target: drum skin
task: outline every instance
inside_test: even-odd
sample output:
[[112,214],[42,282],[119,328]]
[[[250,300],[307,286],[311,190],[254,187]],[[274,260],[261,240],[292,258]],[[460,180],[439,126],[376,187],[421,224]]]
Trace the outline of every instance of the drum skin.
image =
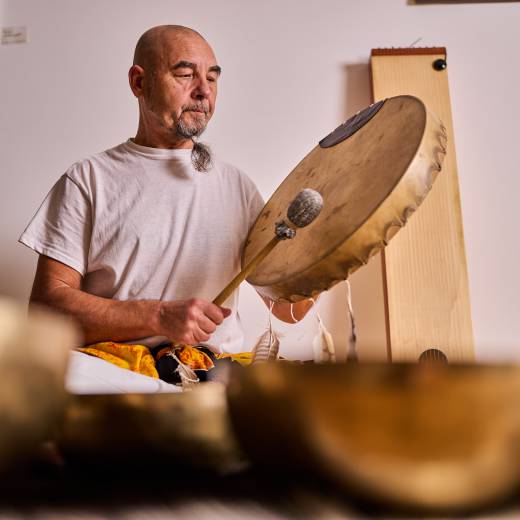
[[302,189],[310,188],[319,192],[324,200],[324,207],[318,218],[306,228],[298,229],[294,239],[281,242],[247,279],[261,294],[274,300],[295,302],[308,297],[313,297],[345,279],[384,247],[417,208],[430,190],[436,175],[440,170],[446,147],[446,132],[441,122],[427,110],[420,99],[405,95],[387,99],[374,116],[350,137],[329,148],[316,147],[302,160],[282,183],[266,204],[249,233],[243,253],[243,265],[247,264],[274,235],[275,223],[285,218],[287,209],[293,199]]

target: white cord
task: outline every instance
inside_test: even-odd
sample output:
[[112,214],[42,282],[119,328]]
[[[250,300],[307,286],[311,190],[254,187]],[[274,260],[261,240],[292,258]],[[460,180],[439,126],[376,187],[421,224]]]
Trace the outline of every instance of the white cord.
[[357,348],[356,344],[357,342],[356,327],[355,322],[352,302],[351,295],[351,289],[350,284],[348,280],[346,280],[347,294],[347,302],[348,312],[350,320],[351,332],[349,339],[349,346],[347,356],[347,360],[352,361],[358,361]]
[[[290,308],[290,314],[293,321],[293,323],[296,323],[300,321],[296,319],[293,312],[293,303],[291,303]],[[312,298],[308,298],[312,303],[314,308],[316,303],[315,299],[311,297]]]
[[293,311],[293,305],[295,304],[291,303],[290,306],[290,314],[293,321],[293,323],[297,323],[298,321],[295,317]]

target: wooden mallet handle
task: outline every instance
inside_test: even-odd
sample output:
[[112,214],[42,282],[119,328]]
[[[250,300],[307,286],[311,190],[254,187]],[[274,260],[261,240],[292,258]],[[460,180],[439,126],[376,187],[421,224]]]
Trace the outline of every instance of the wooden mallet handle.
[[[212,302],[216,305],[222,305],[245,278],[251,274],[281,240],[294,238],[295,234],[295,230],[282,221],[276,224],[276,234],[234,278],[221,292]],[[303,189],[296,197],[290,205],[287,212],[287,217],[292,224],[297,227],[304,227],[311,223],[319,214],[323,206],[323,201],[321,195],[316,191],[309,189]]]
[[213,302],[214,304],[219,306],[223,304],[240,284],[247,278],[274,248],[281,240],[278,236],[274,236],[266,246],[246,265],[218,295]]

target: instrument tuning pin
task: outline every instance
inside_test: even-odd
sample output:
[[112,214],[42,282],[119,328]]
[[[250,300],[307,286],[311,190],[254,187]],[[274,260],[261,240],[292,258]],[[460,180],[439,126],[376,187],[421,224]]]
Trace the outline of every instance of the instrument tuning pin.
[[447,68],[447,63],[445,59],[440,58],[440,59],[435,60],[432,65],[435,70],[437,71],[441,71]]

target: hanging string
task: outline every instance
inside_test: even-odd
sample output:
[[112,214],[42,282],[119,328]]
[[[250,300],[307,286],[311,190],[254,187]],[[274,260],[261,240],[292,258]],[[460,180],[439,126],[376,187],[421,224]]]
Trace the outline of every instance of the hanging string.
[[[315,309],[315,316],[318,323],[318,330],[312,342],[313,348],[313,357],[315,363],[334,363],[337,361],[334,343],[332,335],[326,327],[316,307]],[[312,298],[310,298],[314,308],[316,301]]]
[[355,321],[352,302],[351,293],[351,288],[350,284],[348,280],[346,280],[347,294],[347,303],[348,313],[350,321],[350,327],[351,331],[349,341],[347,356],[347,361],[358,362],[357,347],[357,337]]
[[269,349],[268,360],[275,360],[278,358],[279,344],[279,339],[273,329],[272,324],[272,311],[275,302],[271,299],[270,303],[268,323],[269,333]]
[[[295,318],[293,311],[293,303],[291,303],[290,306],[290,315],[293,321],[293,323],[298,323],[299,321],[299,320]],[[308,298],[312,303],[312,308],[314,308],[316,304],[316,300],[312,297]]]
[[252,350],[252,363],[276,360],[278,356],[280,341],[278,336],[272,326],[272,310],[275,303],[274,301],[270,300],[268,320],[268,325],[266,329],[258,339]]
[[291,303],[290,306],[290,314],[293,321],[293,323],[297,323],[299,320],[296,319],[293,312],[293,305],[295,304]]

